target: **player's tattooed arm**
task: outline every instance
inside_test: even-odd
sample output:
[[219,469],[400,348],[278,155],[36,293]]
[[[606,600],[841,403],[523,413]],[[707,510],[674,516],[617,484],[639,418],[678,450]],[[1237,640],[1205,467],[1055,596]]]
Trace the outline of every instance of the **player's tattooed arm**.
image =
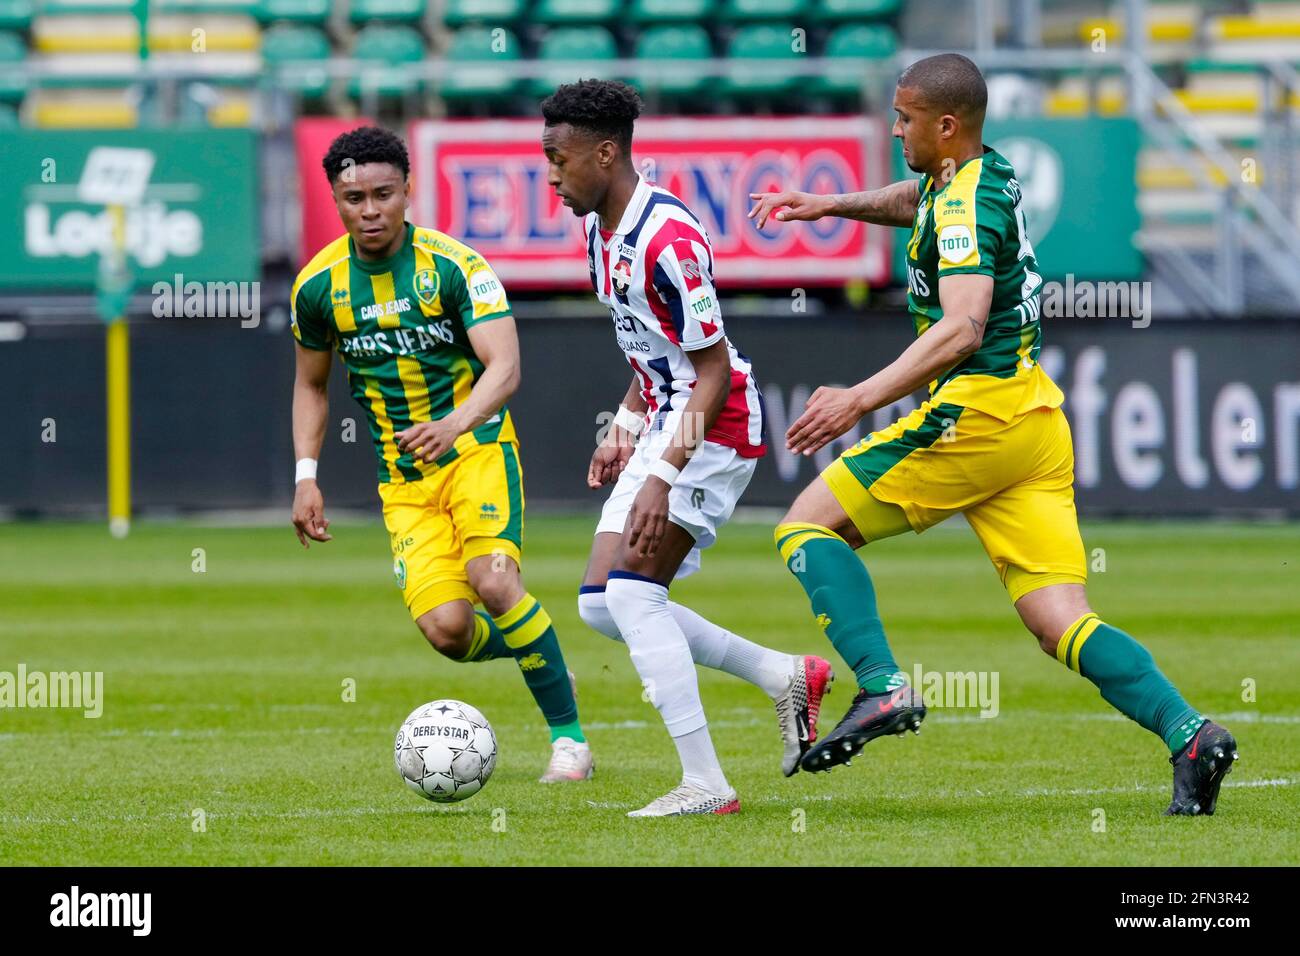
[[912,225],[919,199],[919,180],[909,179],[874,190],[828,196],[830,215],[876,224],[903,227],[908,227]]
[[805,411],[787,432],[787,446],[793,453],[811,454],[851,428],[867,413],[904,397],[928,384],[978,350],[982,343],[992,298],[993,278],[973,273],[940,277],[939,288],[944,317],[926,330],[892,363],[863,382],[849,389],[820,388],[810,397]]
[[761,230],[769,218],[779,221],[816,221],[828,215],[876,224],[903,227],[911,227],[919,198],[919,180],[909,179],[873,190],[844,194],[820,195],[795,191],[750,194],[750,199],[757,202],[748,215]]
[[[331,351],[316,351],[296,344],[296,366],[292,405],[292,427],[295,459],[318,459],[328,421],[328,403],[327,388],[332,355]],[[315,478],[305,478],[296,483],[292,519],[298,538],[304,547],[309,547],[309,540],[322,541],[332,540],[327,531],[329,524],[323,513],[323,497]]]
[[473,430],[491,419],[517,390],[521,381],[519,344],[515,323],[510,314],[469,327],[467,333],[471,346],[485,370],[472,387],[469,397],[451,413],[436,421],[418,423],[395,435],[401,452],[413,451],[416,456],[427,462],[434,462],[448,451],[460,435]]

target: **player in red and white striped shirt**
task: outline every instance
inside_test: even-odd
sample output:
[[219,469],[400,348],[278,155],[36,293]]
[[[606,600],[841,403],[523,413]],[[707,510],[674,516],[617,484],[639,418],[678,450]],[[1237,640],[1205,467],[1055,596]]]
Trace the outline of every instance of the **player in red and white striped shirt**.
[[693,662],[721,669],[760,686],[775,701],[784,744],[783,771],[789,777],[816,734],[816,716],[833,676],[825,659],[782,654],[752,643],[667,600],[670,581],[699,567],[699,550],[709,546],[734,509],[765,449],[762,400],[749,363],[726,337],[713,280],[713,252],[705,229],[680,199],[639,177],[631,157],[632,127],[641,105],[633,89],[613,81],[588,80],[561,87],[541,105],[546,122],[542,143],[548,162],[548,181],[565,205],[584,218],[590,274],[596,295],[609,309],[618,345],[635,373],[617,417],[594,453],[587,481],[592,488],[615,483],[600,519],[579,600],[580,614],[591,627],[628,645],[630,656],[676,744],[683,767],[682,784],[630,816],[736,812],[740,805],[716,758],[700,700]]

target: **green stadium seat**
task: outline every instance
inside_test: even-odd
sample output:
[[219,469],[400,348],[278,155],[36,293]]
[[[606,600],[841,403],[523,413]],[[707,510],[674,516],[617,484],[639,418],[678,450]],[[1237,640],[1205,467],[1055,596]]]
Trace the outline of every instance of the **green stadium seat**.
[[19,124],[19,119],[16,110],[12,107],[6,104],[0,104],[0,128],[16,128]]
[[528,16],[530,21],[549,25],[585,23],[611,23],[618,18],[623,0],[538,0]]
[[709,35],[703,27],[692,24],[680,24],[646,28],[638,37],[635,54],[645,71],[633,79],[631,84],[639,90],[678,96],[698,94],[705,86],[709,77],[699,68],[692,65],[689,61],[710,59],[713,55]]
[[8,32],[0,32],[0,102],[17,102],[22,99],[27,89],[27,80],[22,68],[27,55],[26,45],[22,38],[16,34]]
[[836,97],[856,97],[861,91],[869,63],[889,63],[897,50],[897,37],[892,29],[885,25],[848,24],[835,29],[827,39],[824,56],[834,61],[822,75],[816,78],[812,88],[817,92]]
[[795,52],[792,41],[793,26],[789,24],[756,24],[739,28],[732,36],[727,52],[729,62],[725,79],[721,86],[724,91],[736,97],[749,98],[782,94],[791,91],[801,79],[797,75],[781,68],[781,61],[797,60],[802,55]]
[[444,61],[452,70],[441,82],[438,91],[445,100],[458,103],[473,102],[498,102],[509,99],[519,91],[520,82],[499,68],[502,61],[517,61],[521,59],[520,43],[514,33],[502,27],[471,26],[460,29],[453,36]]
[[632,0],[628,16],[632,22],[644,24],[662,24],[676,22],[685,22],[698,23],[713,17],[715,6],[715,0]]
[[0,29],[12,29],[24,31],[29,28],[35,12],[33,0],[0,0]]
[[404,65],[422,62],[426,55],[424,41],[414,28],[400,24],[375,24],[358,31],[352,57],[370,66],[350,83],[350,91],[355,97],[367,90],[373,90],[383,97],[397,97],[419,90],[422,82],[402,69]]
[[260,20],[266,23],[284,21],[322,25],[328,20],[331,7],[330,0],[262,0],[257,13]]
[[719,14],[720,18],[727,21],[740,22],[787,20],[800,18],[808,12],[810,0],[727,0]]
[[261,4],[256,0],[151,0],[151,13],[164,13],[240,14],[256,16],[260,11]]
[[901,8],[901,0],[819,0],[813,11],[813,16],[820,21],[836,23],[850,21],[858,22],[885,19],[895,16]]
[[426,0],[351,0],[349,15],[352,22],[369,24],[377,22],[416,24],[423,16],[426,8]]
[[607,30],[598,26],[566,27],[552,29],[543,37],[538,54],[538,61],[569,61],[554,66],[529,84],[529,92],[539,97],[547,96],[560,85],[582,78],[614,78],[607,69],[602,72],[601,61],[617,60],[618,52],[613,35]]
[[443,21],[446,26],[453,28],[471,24],[489,24],[496,25],[512,23],[521,19],[525,8],[525,0],[446,0]]
[[263,33],[262,56],[267,66],[276,68],[295,63],[295,69],[280,75],[282,85],[306,98],[313,99],[323,96],[329,87],[330,77],[325,65],[331,55],[330,42],[321,30],[304,24],[280,23],[267,28]]

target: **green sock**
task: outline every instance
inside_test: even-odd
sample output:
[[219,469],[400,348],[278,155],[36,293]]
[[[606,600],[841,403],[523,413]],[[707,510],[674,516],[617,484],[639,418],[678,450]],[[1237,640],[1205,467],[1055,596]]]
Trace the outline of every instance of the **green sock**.
[[1152,655],[1128,634],[1102,621],[1092,612],[1070,625],[1058,644],[1057,656],[1060,661],[1097,685],[1103,698],[1119,711],[1146,729],[1160,736],[1173,754],[1180,752],[1197,732],[1205,718],[1189,705],[1156,665]]
[[582,743],[586,739],[578,723],[578,712],[567,670],[553,625],[546,611],[534,597],[526,594],[521,601],[494,621],[519,666],[527,685],[552,732],[552,740],[564,735]]
[[836,650],[855,672],[859,686],[872,694],[885,692],[905,683],[891,652],[877,611],[874,587],[866,568],[846,542],[828,528],[806,523],[787,523],[776,527],[775,539],[782,558],[809,596],[814,614]]
[[457,661],[466,663],[478,662],[514,656],[501,630],[485,611],[475,611],[475,629],[468,652]]

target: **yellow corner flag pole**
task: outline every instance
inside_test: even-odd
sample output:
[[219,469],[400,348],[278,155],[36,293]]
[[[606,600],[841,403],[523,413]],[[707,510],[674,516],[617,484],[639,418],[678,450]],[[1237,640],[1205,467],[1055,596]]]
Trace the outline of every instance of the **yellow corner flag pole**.
[[[108,321],[106,332],[107,461],[109,529],[114,538],[123,538],[129,533],[131,510],[130,479],[130,376],[128,327],[124,313]],[[115,256],[125,257],[125,208],[115,204],[108,207],[112,225]]]

